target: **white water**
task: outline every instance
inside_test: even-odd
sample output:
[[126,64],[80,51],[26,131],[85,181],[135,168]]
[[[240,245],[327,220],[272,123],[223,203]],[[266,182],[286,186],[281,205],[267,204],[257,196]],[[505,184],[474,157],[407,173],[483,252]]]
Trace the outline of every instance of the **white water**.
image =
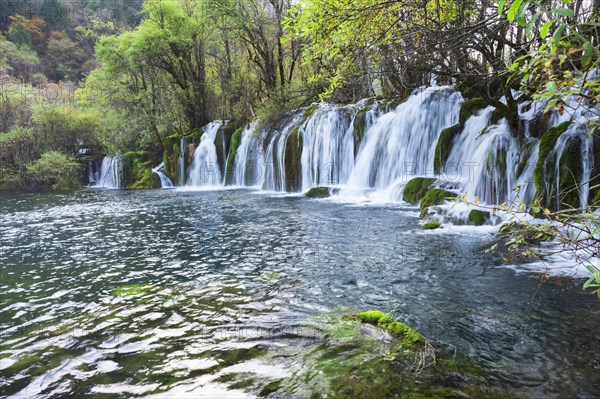
[[160,179],[161,183],[161,188],[170,188],[174,187],[174,185],[170,179],[163,173],[164,167],[164,162],[151,170],[158,175]]
[[301,128],[301,132],[303,140],[303,149],[301,157],[302,171],[302,190],[306,191],[312,187],[336,185],[346,183],[354,165],[354,154],[353,121],[356,114],[360,109],[360,105],[351,105],[343,107],[339,107],[326,104],[322,104]]
[[234,176],[232,182],[236,186],[258,186],[262,181],[262,173],[264,165],[262,146],[262,141],[258,137],[260,133],[256,131],[256,124],[254,123],[245,127],[242,133],[241,141],[237,150],[235,158]]
[[264,173],[261,174],[262,180],[262,189],[268,191],[286,191],[285,156],[286,142],[291,134],[302,120],[302,114],[299,113],[294,116],[290,122],[286,124],[282,130],[274,132],[271,136],[264,159]]
[[103,158],[100,170],[100,178],[95,187],[99,187],[113,189],[120,189],[124,188],[124,173],[123,169],[124,163],[124,155],[117,155],[115,156],[107,156]]
[[213,121],[204,128],[204,133],[200,139],[200,143],[194,153],[194,157],[190,169],[189,177],[187,183],[188,186],[200,187],[205,186],[216,186],[222,184],[222,175],[219,167],[215,142],[216,135],[223,122],[220,121]]
[[446,87],[424,89],[412,95],[394,110],[379,117],[373,124],[367,128],[364,140],[358,153],[357,158],[342,195],[356,195],[356,191],[372,189],[383,194],[385,200],[396,201],[400,200],[401,187],[413,177],[433,174],[433,163],[436,143],[442,130],[457,123],[462,98],[460,94]]

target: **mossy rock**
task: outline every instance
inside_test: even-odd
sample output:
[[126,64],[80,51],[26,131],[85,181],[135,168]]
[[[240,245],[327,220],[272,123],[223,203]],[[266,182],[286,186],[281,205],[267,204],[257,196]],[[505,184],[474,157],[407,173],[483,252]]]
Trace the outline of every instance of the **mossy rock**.
[[328,187],[314,187],[310,189],[304,194],[304,195],[309,198],[327,198],[331,196],[331,189]]
[[441,223],[439,222],[427,222],[423,224],[422,228],[425,230],[431,230],[436,229],[441,227]]
[[299,127],[291,133],[286,142],[284,159],[285,171],[285,187],[287,192],[297,192],[301,190],[302,184],[302,167],[301,163],[302,149],[302,134]]
[[564,151],[560,160],[559,168],[560,178],[560,184],[557,191],[560,193],[559,204],[559,209],[576,209],[580,207],[580,191],[578,187],[581,181],[582,173],[581,152],[583,143],[581,137],[573,137],[568,140]]
[[148,153],[141,151],[136,152],[128,152],[124,154],[124,167],[125,187],[131,189],[153,189],[161,187],[160,179],[157,174],[152,171],[152,165],[153,163]]
[[589,198],[588,204],[594,207],[600,207],[600,128],[596,128],[592,133],[592,137],[591,137],[594,154],[594,164],[591,173],[591,177],[589,185],[590,189]]
[[550,112],[543,112],[536,115],[529,123],[529,132],[530,136],[538,138],[542,136],[549,128],[549,121],[551,116]]
[[164,153],[163,157],[164,167],[164,172],[167,177],[169,177],[174,184],[179,185],[183,184],[185,182],[180,181],[179,158],[181,154],[181,143],[182,135],[176,134],[166,137],[164,143]]
[[357,154],[366,132],[366,119],[368,108],[363,108],[356,114],[353,123],[354,152],[355,157]]
[[232,184],[234,176],[235,164],[235,159],[237,151],[241,143],[243,128],[239,128],[234,131],[231,137],[228,155],[227,161],[226,174],[226,179],[225,177],[226,184]]
[[476,209],[474,209],[469,212],[469,216],[468,216],[470,224],[477,226],[481,226],[485,224],[486,222],[490,220],[491,216],[489,212]]
[[402,197],[404,201],[409,203],[415,205],[425,196],[432,185],[436,180],[435,178],[430,178],[418,177],[410,180],[405,186],[403,192]]
[[478,111],[484,108],[488,105],[483,98],[472,98],[464,101],[461,107],[459,115],[459,124],[463,124],[472,116]]
[[453,192],[444,189],[438,188],[433,188],[428,191],[421,201],[420,205],[421,215],[422,218],[426,216],[428,212],[428,208],[432,206],[441,205],[445,200],[456,198],[457,195]]
[[415,330],[403,323],[394,320],[392,316],[379,310],[370,310],[351,315],[344,316],[348,319],[354,317],[359,321],[377,326],[384,329],[393,337],[400,339],[399,349],[405,350],[416,351],[424,347],[426,340]]
[[[539,143],[538,160],[535,167],[533,177],[536,190],[536,200],[546,208],[555,208],[551,205],[552,201],[552,198],[545,198],[545,179],[554,179],[554,172],[556,160],[554,156],[551,156],[556,143],[559,137],[568,129],[570,122],[567,121],[560,124],[547,130],[542,136]],[[544,176],[544,167],[551,172],[551,176]]]
[[227,123],[220,127],[215,138],[215,144],[217,156],[219,167],[221,171],[225,171],[228,160],[228,156],[232,142],[232,138],[235,133],[239,130],[235,125],[231,123]]
[[303,118],[305,120],[309,119],[319,107],[319,104],[314,104],[310,106],[304,111]]
[[451,127],[442,130],[435,149],[434,164],[434,173],[439,174],[442,170],[446,164],[448,158],[451,151],[453,142],[455,137],[461,133],[465,126],[461,124],[458,124]]

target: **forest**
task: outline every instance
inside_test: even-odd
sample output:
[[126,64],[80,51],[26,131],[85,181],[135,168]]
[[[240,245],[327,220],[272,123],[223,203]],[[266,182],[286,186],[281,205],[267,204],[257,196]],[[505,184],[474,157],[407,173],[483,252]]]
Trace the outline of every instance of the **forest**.
[[143,150],[151,160],[161,161],[167,138],[174,135],[195,137],[210,120],[228,120],[230,126],[241,127],[256,117],[266,125],[276,125],[286,112],[321,100],[343,104],[369,97],[403,100],[417,87],[429,84],[433,75],[441,85],[454,83],[465,97],[497,108],[497,118],[506,117],[515,135],[523,135],[523,124],[519,121],[514,90],[522,90],[528,98],[546,101],[546,111],[573,112],[568,98],[578,94],[580,103],[597,103],[600,98],[600,85],[595,75],[599,64],[598,31],[599,3],[581,0],[539,1],[445,1],[311,0],[296,2],[285,0],[9,0],[0,8],[0,74],[2,81],[0,104],[0,184],[4,189],[29,190],[72,188],[81,186],[82,148],[92,149],[95,154],[114,154]]

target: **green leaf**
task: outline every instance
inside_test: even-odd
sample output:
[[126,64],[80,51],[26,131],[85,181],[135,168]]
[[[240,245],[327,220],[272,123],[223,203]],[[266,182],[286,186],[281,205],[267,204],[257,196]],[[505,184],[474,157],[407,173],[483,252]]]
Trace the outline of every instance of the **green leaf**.
[[584,52],[582,58],[581,63],[583,67],[587,66],[591,61],[594,49],[592,45],[589,41],[586,41],[583,46],[584,48]]
[[569,17],[573,17],[574,15],[574,14],[573,10],[566,8],[558,8],[553,10],[553,13],[560,16]]
[[506,0],[501,0],[499,1],[498,10],[498,15],[501,16],[503,14]]
[[562,35],[565,29],[565,25],[563,24],[562,23],[554,33],[553,36],[554,41],[558,43],[562,39]]
[[511,22],[513,22],[524,0],[515,0],[511,5],[507,14],[507,19]]
[[548,21],[544,23],[541,29],[540,34],[541,39],[545,39],[548,33],[551,26],[553,25],[553,21]]

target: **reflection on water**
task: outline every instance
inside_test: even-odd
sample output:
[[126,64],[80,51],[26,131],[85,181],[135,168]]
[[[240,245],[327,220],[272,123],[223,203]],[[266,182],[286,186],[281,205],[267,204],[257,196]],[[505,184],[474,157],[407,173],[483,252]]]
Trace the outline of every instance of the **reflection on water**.
[[600,339],[599,306],[592,296],[582,292],[578,281],[554,285],[540,282],[532,276],[516,276],[480,249],[492,236],[477,230],[445,234],[421,231],[416,210],[393,207],[358,207],[293,197],[270,197],[243,191],[182,192],[176,191],[116,192],[91,190],[71,194],[3,196],[1,205],[0,354],[0,395],[11,397],[58,397],[70,395],[177,397],[255,397],[281,394],[286,379],[296,382],[286,391],[302,398],[306,392],[292,377],[304,368],[305,353],[323,340],[325,327],[316,322],[321,314],[342,308],[395,310],[398,317],[418,330],[440,347],[451,348],[484,371],[481,382],[516,397],[598,397]]

